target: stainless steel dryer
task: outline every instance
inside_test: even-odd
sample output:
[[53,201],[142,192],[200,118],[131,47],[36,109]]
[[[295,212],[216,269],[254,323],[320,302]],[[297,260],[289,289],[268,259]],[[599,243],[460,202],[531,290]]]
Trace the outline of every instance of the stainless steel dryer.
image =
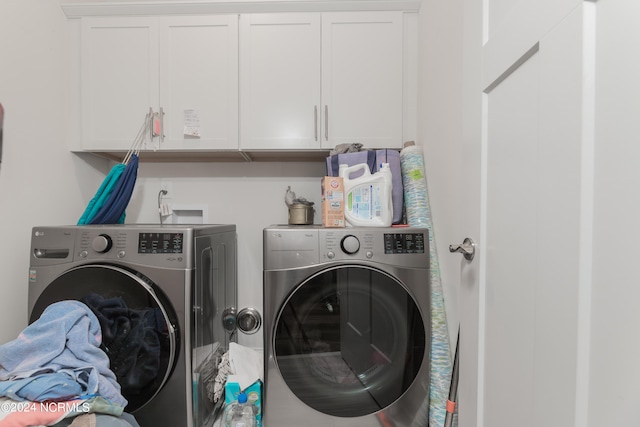
[[211,381],[212,368],[218,368],[215,359],[227,349],[235,327],[235,309],[237,301],[236,270],[236,225],[87,225],[80,226],[34,227],[32,232],[29,279],[29,322],[35,321],[49,304],[57,301],[71,299],[83,301],[95,312],[102,326],[103,346],[129,405],[124,410],[133,413],[142,427],[170,426],[175,427],[197,427],[212,425],[219,409],[207,395],[206,383]]
[[264,230],[264,315],[265,376],[264,427],[299,426],[371,427],[376,425],[406,427],[419,425],[429,401],[429,366],[431,326],[428,230],[416,228],[334,228],[286,226],[273,226]]

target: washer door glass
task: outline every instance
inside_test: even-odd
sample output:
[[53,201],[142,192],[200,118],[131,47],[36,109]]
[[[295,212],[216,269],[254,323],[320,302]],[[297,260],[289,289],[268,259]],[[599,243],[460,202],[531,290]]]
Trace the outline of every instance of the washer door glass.
[[424,320],[415,302],[404,286],[394,278],[376,269],[360,266],[343,266],[323,271],[300,284],[289,297],[278,315],[274,340],[276,363],[285,382],[295,395],[312,408],[329,415],[341,417],[353,417],[371,414],[387,407],[399,398],[413,382],[420,368],[426,349]]
[[34,322],[50,304],[63,300],[78,300],[85,303],[96,314],[102,329],[103,341],[101,347],[109,357],[111,370],[115,373],[121,388],[122,395],[128,400],[127,411],[132,412],[143,406],[155,396],[167,380],[177,359],[176,316],[161,291],[144,276],[111,265],[88,265],[72,269],[57,277],[43,292],[36,302],[30,317],[30,323]]

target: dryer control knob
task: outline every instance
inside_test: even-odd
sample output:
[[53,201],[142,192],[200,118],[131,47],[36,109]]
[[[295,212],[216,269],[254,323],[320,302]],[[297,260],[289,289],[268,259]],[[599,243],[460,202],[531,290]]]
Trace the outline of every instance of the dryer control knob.
[[357,237],[352,235],[347,235],[342,239],[341,244],[341,248],[345,253],[350,254],[354,254],[358,252],[360,248],[360,243]]
[[106,253],[111,249],[112,245],[112,241],[109,236],[105,234],[101,234],[93,239],[92,244],[92,249],[99,253]]

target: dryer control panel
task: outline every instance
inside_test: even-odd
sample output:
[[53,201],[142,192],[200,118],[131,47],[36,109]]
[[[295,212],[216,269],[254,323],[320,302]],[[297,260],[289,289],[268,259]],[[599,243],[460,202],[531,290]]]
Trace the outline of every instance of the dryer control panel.
[[416,268],[424,268],[428,265],[429,251],[428,230],[424,228],[371,227],[327,228],[316,226],[301,227],[297,226],[275,226],[264,230],[264,263],[265,269],[293,268],[323,263],[347,261],[351,262],[366,261]]
[[428,258],[428,233],[426,229],[373,228],[353,227],[354,228],[334,229],[327,228],[319,230],[319,238],[321,261],[368,260],[396,265],[421,267]]
[[385,254],[421,253],[425,252],[425,233],[402,232],[404,233],[383,233]]

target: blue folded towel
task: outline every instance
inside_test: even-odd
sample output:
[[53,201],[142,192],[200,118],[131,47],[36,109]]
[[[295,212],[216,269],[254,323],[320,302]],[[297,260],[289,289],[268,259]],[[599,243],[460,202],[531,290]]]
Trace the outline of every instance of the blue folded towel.
[[[109,369],[109,358],[100,348],[102,337],[100,325],[95,315],[85,304],[74,300],[52,303],[42,314],[40,318],[23,330],[16,339],[0,346],[0,381],[16,381],[53,373],[65,374],[76,379],[86,394],[97,393],[114,404],[125,407],[127,402],[122,395],[115,374]],[[38,383],[42,385],[41,394],[46,395],[51,391],[51,378],[33,383],[26,382],[21,385],[29,385],[29,396],[38,395]]]

